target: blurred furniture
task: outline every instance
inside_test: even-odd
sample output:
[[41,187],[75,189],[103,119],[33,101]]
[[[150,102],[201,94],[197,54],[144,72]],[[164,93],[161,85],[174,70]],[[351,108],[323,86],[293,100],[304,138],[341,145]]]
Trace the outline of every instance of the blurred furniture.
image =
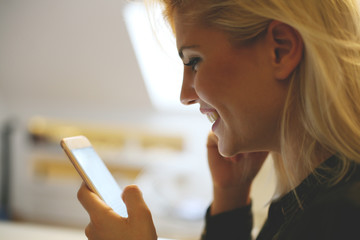
[[10,176],[11,164],[10,166],[11,160],[11,150],[10,152],[11,147],[10,143],[11,143],[12,124],[10,120],[5,121],[0,130],[0,188],[0,220],[5,218],[5,220],[10,218],[10,188],[11,184],[10,180],[11,180]]

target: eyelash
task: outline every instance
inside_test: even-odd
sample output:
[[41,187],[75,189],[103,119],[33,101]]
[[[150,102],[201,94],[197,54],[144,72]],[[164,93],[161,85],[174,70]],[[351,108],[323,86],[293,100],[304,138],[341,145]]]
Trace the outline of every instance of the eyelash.
[[184,63],[185,66],[190,66],[194,72],[195,70],[196,72],[197,68],[196,70],[197,64],[202,60],[198,57],[193,57],[192,59],[191,57],[188,63]]

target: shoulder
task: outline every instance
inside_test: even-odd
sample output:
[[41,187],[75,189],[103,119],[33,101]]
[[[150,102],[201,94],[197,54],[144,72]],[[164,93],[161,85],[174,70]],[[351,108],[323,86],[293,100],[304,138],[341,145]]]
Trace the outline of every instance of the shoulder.
[[286,235],[285,239],[335,239],[355,239],[354,236],[360,236],[360,180],[356,180],[347,183],[332,187],[324,191],[319,192],[313,201],[301,211],[301,212],[288,227],[284,235]]
[[345,207],[349,207],[357,209],[360,207],[360,165],[354,165],[353,170],[350,174],[337,184],[331,187],[326,187],[321,191],[317,195],[313,202],[314,207],[329,206],[336,206],[340,208]]
[[[331,206],[335,211],[335,208],[351,208],[358,209],[360,206],[360,165],[353,163],[349,169],[347,175],[342,178],[337,184],[330,186],[325,183],[319,188],[319,190],[309,207],[313,209],[325,209]],[[329,166],[334,163],[328,162]]]
[[313,202],[308,208],[304,210],[305,216],[314,217],[325,222],[333,222],[338,224],[338,222],[342,223],[349,222],[357,218],[357,223],[360,224],[360,180],[356,181],[331,188],[328,191],[320,192]]
[[[358,214],[357,217],[360,221],[360,179],[357,174],[348,181],[344,181],[334,186],[325,188],[319,192],[312,202],[304,212],[315,217],[321,218],[325,218],[328,216],[339,217],[344,220],[353,215]],[[325,222],[328,219],[324,219]]]

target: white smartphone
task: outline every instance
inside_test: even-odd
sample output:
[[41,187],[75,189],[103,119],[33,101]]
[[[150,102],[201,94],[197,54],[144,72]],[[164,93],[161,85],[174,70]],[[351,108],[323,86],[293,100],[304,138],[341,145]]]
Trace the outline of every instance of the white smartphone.
[[102,160],[95,151],[90,142],[85,136],[77,136],[61,139],[61,145],[70,160],[88,187],[94,192],[109,206],[122,217],[128,217],[126,207],[121,197],[122,190],[119,186]]

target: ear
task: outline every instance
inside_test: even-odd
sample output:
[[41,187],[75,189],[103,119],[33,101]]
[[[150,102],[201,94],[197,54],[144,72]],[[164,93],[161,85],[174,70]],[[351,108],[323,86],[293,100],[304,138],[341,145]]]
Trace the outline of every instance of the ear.
[[272,21],[268,28],[267,36],[270,43],[272,53],[272,61],[274,68],[275,78],[279,80],[283,80],[287,79],[292,72],[293,72],[300,62],[303,56],[303,41],[300,34],[296,30],[290,26],[284,23],[277,21]]

